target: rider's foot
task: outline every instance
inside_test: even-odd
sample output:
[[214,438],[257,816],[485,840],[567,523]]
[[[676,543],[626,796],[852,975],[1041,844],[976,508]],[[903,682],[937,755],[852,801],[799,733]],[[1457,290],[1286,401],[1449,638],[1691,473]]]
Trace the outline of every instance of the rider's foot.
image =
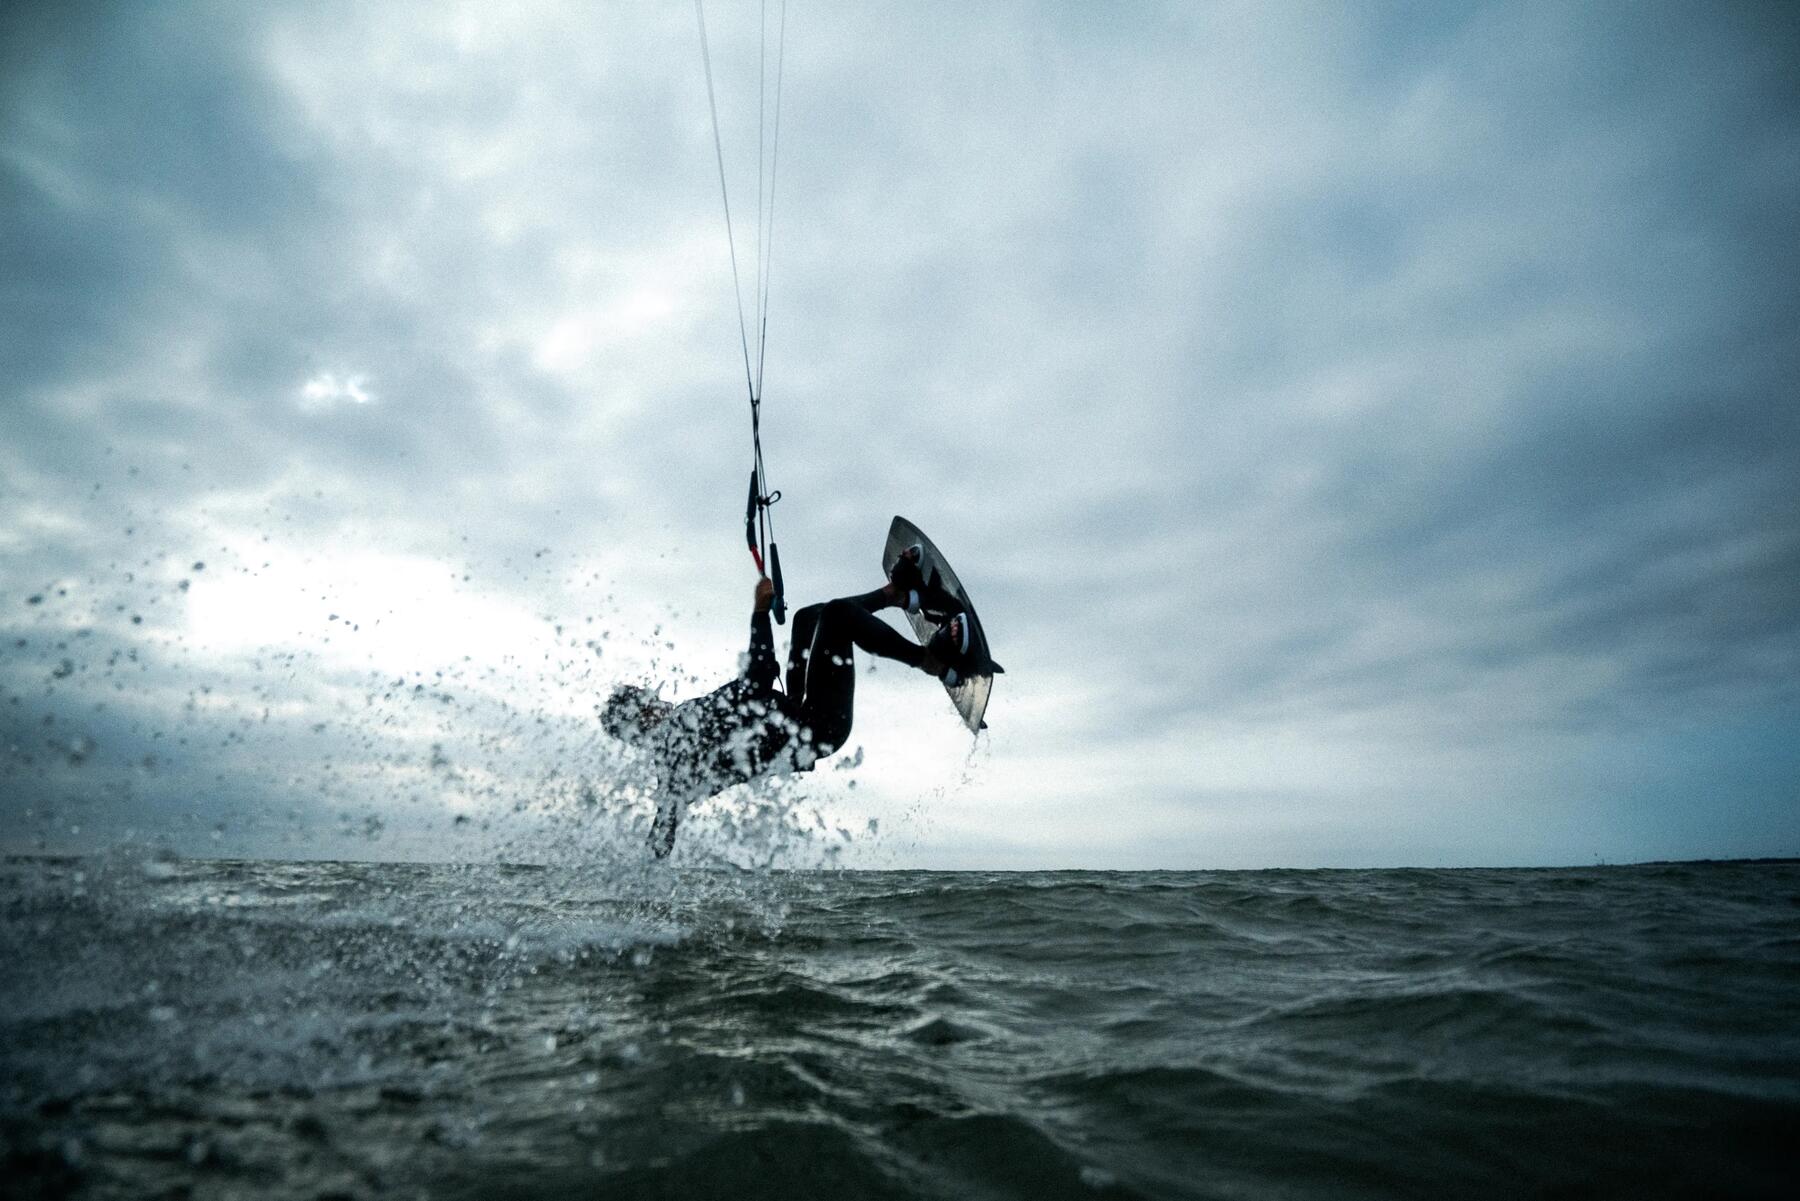
[[921,605],[926,586],[920,566],[923,557],[922,546],[915,544],[902,550],[895,563],[889,570],[889,581],[886,590],[896,603],[909,612],[917,612]]
[[973,641],[972,626],[964,613],[955,613],[938,630],[925,645],[922,669],[940,679],[948,686],[954,687],[967,678],[968,660]]
[[945,683],[948,687],[956,687],[962,680],[961,673],[954,667],[936,657],[928,645],[921,666],[922,670]]

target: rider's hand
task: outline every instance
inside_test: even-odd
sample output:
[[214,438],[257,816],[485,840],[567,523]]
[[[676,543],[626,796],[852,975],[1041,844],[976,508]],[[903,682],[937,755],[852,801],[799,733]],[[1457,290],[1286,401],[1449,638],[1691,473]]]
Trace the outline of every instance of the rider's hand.
[[768,612],[772,606],[774,594],[774,584],[768,577],[761,577],[756,583],[754,597],[755,612]]

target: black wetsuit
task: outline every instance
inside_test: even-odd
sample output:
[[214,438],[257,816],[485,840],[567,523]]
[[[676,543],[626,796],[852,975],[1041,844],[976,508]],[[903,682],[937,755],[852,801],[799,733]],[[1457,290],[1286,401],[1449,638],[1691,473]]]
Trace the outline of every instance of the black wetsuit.
[[869,593],[807,606],[794,613],[785,692],[775,687],[778,674],[769,615],[761,610],[753,614],[748,654],[742,674],[717,690],[676,706],[659,731],[656,752],[662,798],[651,839],[659,855],[668,853],[683,808],[745,781],[776,771],[810,770],[816,761],[843,747],[852,729],[855,682],[853,647],[916,667],[922,664],[924,649],[874,615],[894,603],[883,589]]
[[859,596],[842,598],[801,608],[794,616],[787,667],[785,709],[816,757],[826,757],[846,744],[853,725],[855,678],[852,646],[861,647],[865,652],[920,667],[925,649],[873,615],[894,603],[882,589]]

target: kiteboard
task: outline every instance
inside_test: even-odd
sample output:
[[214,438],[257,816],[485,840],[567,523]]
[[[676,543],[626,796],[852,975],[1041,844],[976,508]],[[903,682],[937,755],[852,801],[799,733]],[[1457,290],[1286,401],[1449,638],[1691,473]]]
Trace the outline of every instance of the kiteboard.
[[[946,560],[927,536],[903,516],[895,516],[890,526],[883,555],[883,573],[890,573],[904,550],[917,544],[921,549],[920,570],[928,586],[954,597],[967,615],[971,631],[970,665],[965,678],[953,686],[945,684],[948,694],[967,727],[973,732],[985,728],[983,717],[990,698],[994,676],[1004,670],[992,660],[982,624],[967,593]],[[927,605],[919,611],[906,614],[919,643],[926,644],[948,618],[948,614],[933,613]]]

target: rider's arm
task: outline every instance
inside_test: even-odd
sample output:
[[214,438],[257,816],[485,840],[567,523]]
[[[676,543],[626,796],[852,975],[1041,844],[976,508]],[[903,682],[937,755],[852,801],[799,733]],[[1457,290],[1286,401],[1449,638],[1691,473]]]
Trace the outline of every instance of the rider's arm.
[[769,611],[773,595],[773,584],[766,578],[758,580],[755,595],[755,606],[751,620],[751,633],[747,661],[744,676],[760,689],[771,689],[779,675],[779,666],[775,654]]

